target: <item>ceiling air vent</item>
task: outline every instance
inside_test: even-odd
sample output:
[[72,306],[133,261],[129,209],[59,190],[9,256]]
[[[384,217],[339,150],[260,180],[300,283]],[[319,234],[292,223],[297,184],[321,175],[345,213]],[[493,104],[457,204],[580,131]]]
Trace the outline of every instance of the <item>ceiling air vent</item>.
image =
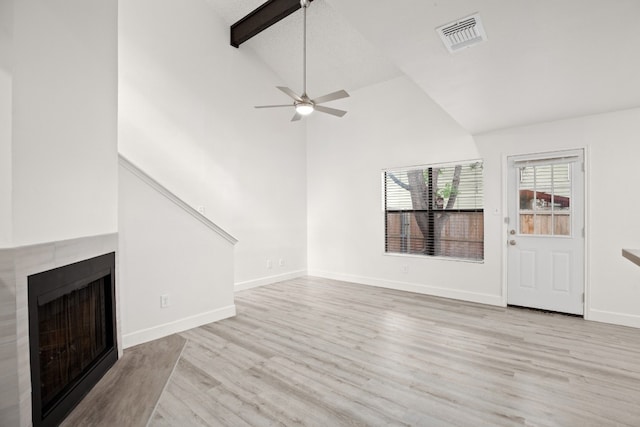
[[479,14],[475,14],[437,28],[436,30],[448,50],[453,53],[480,43],[487,39]]

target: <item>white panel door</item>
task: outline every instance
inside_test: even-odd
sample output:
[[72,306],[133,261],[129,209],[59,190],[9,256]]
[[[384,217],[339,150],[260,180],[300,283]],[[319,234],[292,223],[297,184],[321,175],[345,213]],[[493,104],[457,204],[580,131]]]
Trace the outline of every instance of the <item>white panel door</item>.
[[507,263],[507,304],[529,307],[581,315],[584,310],[584,166],[582,150],[575,151],[512,157],[508,159],[508,208]]

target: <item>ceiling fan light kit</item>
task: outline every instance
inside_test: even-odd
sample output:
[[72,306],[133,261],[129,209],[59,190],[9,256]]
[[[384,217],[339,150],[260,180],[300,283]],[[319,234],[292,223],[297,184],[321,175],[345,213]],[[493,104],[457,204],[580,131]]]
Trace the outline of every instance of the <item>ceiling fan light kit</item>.
[[297,113],[304,116],[307,115],[311,114],[314,110],[314,106],[312,103],[302,102],[298,102],[296,103],[295,104],[295,109]]
[[306,92],[306,17],[307,9],[310,3],[309,0],[300,0],[300,4],[303,11],[303,91],[302,95],[297,95],[294,91],[287,87],[280,86],[276,87],[294,100],[293,104],[256,106],[255,108],[269,108],[294,107],[295,113],[291,121],[298,121],[303,117],[317,111],[332,115],[338,117],[343,117],[347,111],[322,106],[318,104],[348,97],[350,96],[345,90],[341,90],[324,95],[314,99],[309,98]]

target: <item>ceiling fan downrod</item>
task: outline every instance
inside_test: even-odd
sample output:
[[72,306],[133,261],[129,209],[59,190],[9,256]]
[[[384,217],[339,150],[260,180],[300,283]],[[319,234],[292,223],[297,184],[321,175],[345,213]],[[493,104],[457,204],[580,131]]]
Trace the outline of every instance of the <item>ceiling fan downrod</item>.
[[307,33],[306,29],[307,17],[307,9],[310,3],[309,0],[300,0],[300,4],[303,11],[303,96],[306,95],[306,61],[306,54],[307,56],[306,47],[306,41]]
[[303,91],[300,96],[288,87],[278,86],[276,87],[294,100],[293,104],[256,106],[255,108],[269,108],[294,107],[295,111],[292,121],[298,121],[303,117],[315,111],[317,111],[339,117],[343,117],[346,113],[346,111],[319,105],[326,102],[349,97],[347,91],[341,90],[334,92],[312,99],[308,96],[306,91],[307,81],[307,36],[306,32],[307,10],[310,4],[310,0],[300,0],[300,5],[303,10]]

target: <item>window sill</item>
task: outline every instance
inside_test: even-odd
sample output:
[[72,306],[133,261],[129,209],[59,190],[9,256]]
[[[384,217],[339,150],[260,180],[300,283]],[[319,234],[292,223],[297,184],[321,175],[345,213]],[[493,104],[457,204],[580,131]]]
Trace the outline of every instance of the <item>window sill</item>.
[[454,262],[461,262],[475,264],[484,264],[484,260],[476,260],[461,258],[423,255],[413,254],[395,253],[383,252],[382,255],[384,256],[406,258],[413,258],[427,260],[432,260]]

